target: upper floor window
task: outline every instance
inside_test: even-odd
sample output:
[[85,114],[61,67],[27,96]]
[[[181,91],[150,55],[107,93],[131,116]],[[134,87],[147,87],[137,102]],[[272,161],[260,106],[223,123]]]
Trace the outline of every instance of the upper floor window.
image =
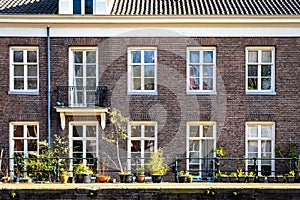
[[246,50],[246,94],[258,94],[262,93],[267,94],[275,94],[275,47],[247,47]]
[[93,0],[73,0],[73,14],[93,14]]
[[8,93],[31,93],[35,94],[37,93],[39,89],[38,76],[39,72],[38,59],[38,48],[36,47],[11,47],[10,50],[10,92]]
[[194,94],[203,94],[207,93],[210,94],[216,92],[216,51],[214,47],[192,47],[187,49],[187,93]]
[[128,92],[130,93],[143,94],[151,94],[156,93],[157,89],[157,52],[156,48],[130,48],[128,52]]

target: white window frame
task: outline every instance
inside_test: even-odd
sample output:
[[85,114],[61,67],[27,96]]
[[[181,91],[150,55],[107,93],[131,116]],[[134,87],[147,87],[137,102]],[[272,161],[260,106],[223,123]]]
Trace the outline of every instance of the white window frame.
[[[10,47],[10,85],[8,94],[19,94],[38,95],[39,93],[39,48],[34,46],[27,46],[29,47],[21,46],[13,46],[15,47]],[[14,78],[15,80],[14,73],[14,66],[15,64],[18,65],[24,65],[24,77],[23,75],[24,81],[24,89],[14,89]],[[37,88],[35,89],[28,89],[28,65],[36,65],[37,67],[37,77],[36,75],[37,81]],[[27,60],[27,51],[36,51],[37,53],[37,62],[35,63],[28,63]],[[18,63],[14,63],[14,51],[23,51],[23,63]]]
[[[81,13],[82,15],[86,14],[85,11],[85,0],[80,0],[81,2]],[[89,15],[91,15],[95,14],[95,3],[96,5],[95,0],[91,0],[93,1],[93,13]],[[73,3],[74,0],[72,0],[72,4],[74,4],[74,1]],[[72,13],[74,14],[73,7],[72,10],[73,12]]]
[[[201,150],[202,148],[201,143],[200,141],[207,140],[212,140],[214,141],[213,144],[214,145],[213,150],[216,148],[216,134],[217,136],[216,129],[216,122],[214,121],[190,121],[192,122],[187,122],[186,133],[186,158],[190,158],[189,157],[190,151],[190,140],[199,141],[199,153],[199,158],[201,158]],[[203,126],[212,126],[213,128],[213,137],[203,137]],[[200,130],[200,136],[198,137],[190,137],[190,127],[193,126],[198,126],[200,127],[199,132]],[[203,178],[202,177],[202,167],[201,165],[203,160],[201,159],[199,159],[199,163],[198,163],[200,172],[199,171],[199,176],[193,175],[193,177]],[[190,161],[191,160],[187,159],[186,165],[186,169],[189,170],[190,168]],[[216,155],[215,151],[214,153],[213,151],[213,157],[217,156]]]
[[[245,88],[246,94],[257,94],[272,95],[276,95],[275,86],[275,47],[246,47],[246,69],[245,71],[246,75],[245,84]],[[258,89],[256,90],[249,90],[248,87],[248,65],[257,65],[258,67],[258,77],[257,75],[258,81]],[[262,90],[261,81],[262,80],[261,73],[261,66],[264,65],[271,65],[271,89],[269,90]],[[271,63],[263,63],[261,57],[262,59],[262,51],[265,51],[263,50],[271,51],[271,54],[272,58]],[[247,60],[249,60],[248,52],[250,51],[258,51],[258,62],[256,63],[251,63]]]
[[[157,60],[157,48],[155,47],[131,47],[129,48],[128,49],[128,57],[127,61],[128,71],[128,94],[141,94],[157,95],[157,69],[158,65]],[[141,58],[141,63],[138,63],[138,65],[141,65],[141,86],[142,86],[141,90],[134,90],[133,87],[133,74],[132,66],[136,64],[132,63],[131,62],[131,52],[133,51],[141,51]],[[142,87],[144,87],[144,79],[145,81],[144,72],[144,67],[147,65],[153,65],[154,67],[154,89],[152,90],[146,90]],[[145,51],[154,51],[154,56],[155,62],[153,63],[145,64],[144,61],[144,55],[142,52],[144,52]]]
[[[248,150],[248,142],[251,141],[257,141],[258,143],[258,156],[257,163],[258,171],[261,172],[262,163],[261,158],[262,155],[261,146],[262,148],[261,143],[263,141],[270,141],[271,139],[271,158],[275,158],[275,122],[262,122],[256,121],[258,122],[246,122],[245,139],[245,154],[247,158],[249,153]],[[265,137],[261,137],[261,127],[264,126],[269,126],[273,129],[271,129],[272,133],[271,138]],[[250,126],[257,126],[258,128],[258,136],[257,138],[253,137],[248,137],[248,127]],[[271,160],[271,170],[273,175],[274,175],[275,167],[275,160]],[[252,160],[248,160],[253,158],[250,158],[246,160],[245,165],[246,163],[245,169],[248,169],[248,165],[254,165],[250,163],[253,163]]]
[[[157,122],[153,121],[132,121],[128,123],[128,129],[127,148],[128,165],[128,169],[130,172],[131,168],[131,160],[135,158],[131,158],[131,141],[141,141],[141,158],[145,158],[144,146],[144,140],[153,140],[154,142],[154,147],[153,152],[156,152],[158,143],[157,145],[158,127]],[[141,137],[131,137],[131,126],[141,126]],[[154,137],[145,137],[144,132],[145,130],[145,126],[154,126],[155,130],[154,135]],[[145,167],[145,163],[143,159],[141,159],[141,163],[138,163],[143,167]]]
[[[71,121],[73,122],[69,122],[69,149],[70,147],[69,156],[70,158],[73,158],[73,142],[72,142],[74,139],[72,135],[73,135],[73,127],[76,126],[83,126],[83,136],[81,137],[76,137],[75,141],[76,140],[84,141],[83,142],[83,154],[83,158],[86,158],[86,143],[87,139],[86,134],[86,126],[95,126],[96,128],[96,137],[88,137],[93,140],[96,141],[96,153],[95,151],[96,157],[99,157],[99,142],[98,138],[99,132],[99,125],[98,121]],[[82,161],[83,165],[87,165],[87,161],[86,159],[82,159]],[[73,160],[71,159],[71,170],[73,170]]]
[[[98,48],[96,47],[70,47],[69,50],[69,86],[75,86],[74,79],[74,69],[75,65],[73,61],[74,61],[74,54],[72,54],[76,51],[80,51],[84,52],[89,51],[95,51],[96,53],[96,64],[95,62],[96,68],[96,83],[95,90],[98,85],[99,78],[98,67]],[[83,104],[77,103],[77,101],[75,98],[76,94],[76,91],[69,91],[69,105],[71,106],[80,107],[85,106],[86,102],[86,95],[84,95],[84,97]],[[84,53],[83,62],[83,74],[86,75],[86,53]],[[83,83],[83,86],[87,86],[85,81],[85,83]],[[82,78],[85,80],[86,80],[86,76]]]
[[[14,152],[15,154],[14,145],[14,140],[17,139],[23,139],[24,141],[24,148],[23,150],[25,159],[26,158],[28,158],[30,153],[38,153],[39,151],[39,146],[37,143],[37,151],[29,151],[28,148],[28,144],[27,140],[33,139],[37,140],[38,143],[39,141],[39,122],[30,121],[26,122],[22,121],[16,121],[14,122],[10,122],[9,125],[9,158],[14,158]],[[27,137],[27,126],[33,126],[31,125],[36,126],[37,131],[36,136],[37,137]],[[14,126],[23,126],[23,137],[14,137]],[[10,177],[14,177],[14,159],[10,159],[9,163],[11,164],[9,166],[10,170]]]
[[[216,47],[188,47],[187,50],[187,65],[186,70],[187,84],[186,91],[187,89],[187,94],[215,94],[217,93],[216,88]],[[211,90],[204,90],[203,87],[203,74],[204,76],[203,70],[203,66],[205,66],[206,65],[212,65],[213,67],[213,89]],[[200,67],[200,82],[199,89],[196,90],[190,89],[190,65],[196,65]],[[213,63],[204,63],[203,60],[203,51],[213,51]],[[200,55],[200,62],[198,63],[191,63],[190,60],[190,52],[192,51],[199,51]]]

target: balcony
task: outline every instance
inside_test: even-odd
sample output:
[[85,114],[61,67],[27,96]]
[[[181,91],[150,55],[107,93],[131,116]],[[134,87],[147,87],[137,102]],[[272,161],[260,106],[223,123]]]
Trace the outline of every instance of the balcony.
[[58,113],[60,113],[61,124],[61,128],[64,129],[65,127],[65,116],[91,116],[96,115],[101,117],[101,126],[104,130],[105,126],[105,114],[108,110],[108,88],[105,86],[90,87],[88,86],[58,86],[56,92],[56,99],[55,108]]

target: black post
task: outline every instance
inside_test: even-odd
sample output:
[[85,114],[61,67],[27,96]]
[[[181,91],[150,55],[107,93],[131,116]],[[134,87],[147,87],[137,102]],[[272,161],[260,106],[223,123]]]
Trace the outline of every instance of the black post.
[[258,176],[257,161],[256,163],[257,159],[258,158],[253,157],[255,158],[252,158],[254,163],[254,172],[255,176]]

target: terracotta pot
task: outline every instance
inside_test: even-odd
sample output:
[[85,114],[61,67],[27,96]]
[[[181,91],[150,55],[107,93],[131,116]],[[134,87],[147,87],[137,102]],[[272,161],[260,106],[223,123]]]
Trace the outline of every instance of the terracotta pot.
[[140,183],[144,183],[145,181],[145,176],[143,175],[140,175],[136,176],[136,182]]
[[110,176],[97,176],[97,180],[101,183],[105,183],[109,182],[110,178]]
[[64,184],[68,183],[68,180],[69,176],[67,175],[61,175],[60,177],[61,183],[65,183]]

